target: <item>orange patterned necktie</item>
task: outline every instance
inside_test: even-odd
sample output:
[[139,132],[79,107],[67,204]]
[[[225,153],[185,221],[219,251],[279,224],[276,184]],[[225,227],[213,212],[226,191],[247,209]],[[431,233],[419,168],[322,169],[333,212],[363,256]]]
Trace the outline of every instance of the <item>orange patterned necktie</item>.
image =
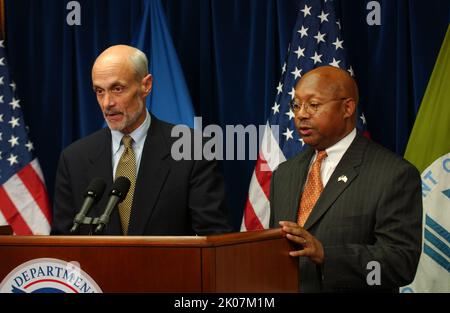
[[297,223],[303,227],[312,210],[320,195],[323,189],[323,186],[320,174],[321,165],[324,158],[327,157],[326,151],[319,151],[310,171],[308,177],[301,199],[299,208],[298,212]]

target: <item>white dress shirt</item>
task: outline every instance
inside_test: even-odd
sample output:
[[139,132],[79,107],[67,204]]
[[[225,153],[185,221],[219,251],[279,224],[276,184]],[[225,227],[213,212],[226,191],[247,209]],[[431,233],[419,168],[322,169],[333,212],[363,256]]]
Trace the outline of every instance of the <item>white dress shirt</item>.
[[[349,147],[355,138],[356,136],[356,128],[349,134],[334,145],[325,150],[328,156],[322,161],[321,168],[321,176],[323,187],[325,187],[338,164]],[[310,170],[312,163],[316,160],[318,151],[316,151],[310,163]]]
[[[135,154],[136,160],[136,178],[138,173],[144,145],[148,130],[150,126],[151,122],[151,116],[146,109],[146,117],[143,123],[139,127],[129,134],[133,139],[133,149]],[[112,156],[113,176],[115,179],[115,174],[119,160],[124,150],[124,146],[121,141],[124,134],[119,131],[111,130],[112,138]]]

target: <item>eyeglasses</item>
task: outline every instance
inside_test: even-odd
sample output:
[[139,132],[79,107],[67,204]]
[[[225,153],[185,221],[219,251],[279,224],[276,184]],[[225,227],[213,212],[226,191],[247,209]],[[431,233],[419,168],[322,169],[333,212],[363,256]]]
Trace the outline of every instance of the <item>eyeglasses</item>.
[[310,102],[301,103],[296,99],[291,100],[289,103],[291,110],[295,113],[299,112],[302,108],[303,107],[308,114],[312,115],[316,113],[322,105],[329,103],[329,102],[346,100],[348,98],[339,98],[335,99],[332,99],[327,101],[323,103],[320,103],[316,101]]

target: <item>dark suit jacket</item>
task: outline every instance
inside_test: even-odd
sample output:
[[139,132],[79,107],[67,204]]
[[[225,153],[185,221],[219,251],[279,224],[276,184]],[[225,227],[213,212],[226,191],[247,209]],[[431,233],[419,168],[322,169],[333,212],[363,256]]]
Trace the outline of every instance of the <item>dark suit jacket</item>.
[[[306,230],[313,234],[324,246],[325,261],[323,266],[317,266],[305,257],[299,258],[300,274],[300,288],[303,292],[371,290],[376,291],[395,291],[400,286],[405,285],[413,280],[418,263],[421,247],[422,202],[421,193],[421,178],[416,168],[406,161],[384,148],[358,134],[334,171],[304,226]],[[280,220],[296,221],[300,198],[314,151],[309,147],[304,152],[284,163],[273,173],[270,198],[271,208],[271,227],[277,227]],[[367,283],[366,278],[373,268],[366,269],[370,261],[377,261],[381,266],[381,286],[370,287]],[[347,182],[337,180],[343,175],[347,176]]]
[[[226,210],[224,184],[216,162],[204,161],[175,161],[171,156],[171,146],[178,138],[171,138],[172,125],[162,122],[152,115],[150,125],[143,149],[136,185],[129,226],[128,235],[203,235],[230,232]],[[52,234],[68,234],[74,217],[81,207],[85,190],[92,179],[101,176],[107,183],[104,196],[98,204],[89,212],[88,216],[100,216],[106,205],[113,181],[111,134],[109,129],[105,128],[72,144],[63,151],[60,157],[56,178]],[[114,209],[104,234],[122,235],[118,210]],[[88,234],[89,227],[83,227],[80,234]]]

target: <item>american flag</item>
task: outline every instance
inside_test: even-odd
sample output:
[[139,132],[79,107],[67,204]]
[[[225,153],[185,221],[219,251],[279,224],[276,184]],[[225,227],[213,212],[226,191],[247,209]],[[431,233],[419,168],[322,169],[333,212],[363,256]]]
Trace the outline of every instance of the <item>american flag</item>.
[[0,43],[0,225],[11,225],[15,235],[49,234],[51,218],[49,202],[42,173],[37,159],[33,157],[33,143],[28,139],[27,130],[21,110],[20,100],[15,95],[16,85],[11,79],[7,62],[4,42],[3,39]]
[[[257,162],[251,180],[248,197],[241,226],[241,231],[263,229],[269,227],[270,209],[269,202],[270,182],[272,174],[279,164],[299,153],[305,146],[297,132],[294,123],[294,113],[290,110],[289,103],[294,98],[296,82],[307,72],[319,66],[329,65],[345,69],[354,77],[354,72],[348,61],[343,38],[341,34],[341,24],[335,13],[334,1],[326,0],[308,0],[300,2],[297,20],[292,36],[285,63],[282,68],[282,74],[277,89],[277,95],[268,120]],[[358,122],[359,128],[363,128],[366,123],[365,116],[361,113]],[[271,128],[278,124],[279,137]]]

